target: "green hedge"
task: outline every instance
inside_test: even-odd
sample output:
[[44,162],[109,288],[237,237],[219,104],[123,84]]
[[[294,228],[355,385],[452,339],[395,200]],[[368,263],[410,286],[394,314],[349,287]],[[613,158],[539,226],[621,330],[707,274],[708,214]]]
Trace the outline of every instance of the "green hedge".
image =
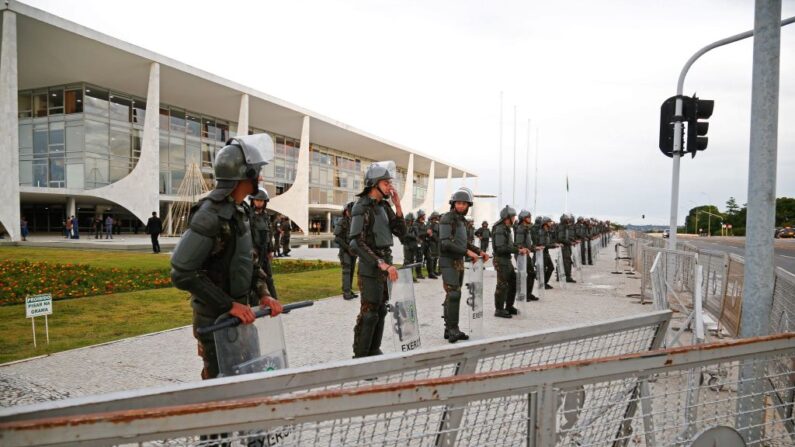
[[[0,264],[0,305],[23,303],[26,296],[44,293],[51,293],[54,299],[61,299],[126,292],[167,287],[171,287],[170,269],[166,268],[144,270],[133,268],[124,269],[96,267],[83,264],[20,261],[2,260]],[[337,267],[335,263],[320,261],[292,260],[275,260],[273,264],[274,274],[283,274],[322,270]]]

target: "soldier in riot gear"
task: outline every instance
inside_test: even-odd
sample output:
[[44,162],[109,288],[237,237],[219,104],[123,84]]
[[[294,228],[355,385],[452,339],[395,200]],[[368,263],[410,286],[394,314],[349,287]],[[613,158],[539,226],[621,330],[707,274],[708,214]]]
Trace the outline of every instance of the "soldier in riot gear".
[[421,279],[426,279],[422,272],[422,267],[424,260],[426,247],[425,238],[428,225],[426,222],[426,214],[424,210],[420,209],[417,212],[417,216],[414,225],[414,231],[417,235],[417,249],[414,260],[418,264],[415,268],[416,278]]
[[572,215],[568,214],[563,214],[560,219],[560,224],[557,229],[557,239],[561,246],[561,252],[563,259],[565,278],[566,282],[571,283],[577,283],[571,276],[572,254],[571,244],[576,241],[576,237],[573,225],[574,220]]
[[271,228],[270,216],[267,210],[267,205],[269,201],[269,195],[265,189],[259,188],[256,194],[250,196],[251,206],[250,221],[251,229],[257,264],[266,274],[266,281],[271,297],[278,299],[278,297],[273,279],[272,265]]
[[542,219],[539,231],[539,240],[543,248],[544,270],[544,287],[548,290],[554,288],[548,283],[555,269],[549,251],[551,249],[557,248],[556,239],[554,228],[554,224],[551,218],[545,216]]
[[281,217],[277,215],[273,218],[272,228],[273,238],[273,242],[272,249],[273,247],[274,256],[278,257],[282,257],[281,248],[281,235],[280,231],[281,223]]
[[352,283],[356,262],[356,255],[350,246],[348,238],[351,220],[351,211],[355,202],[349,202],[344,209],[342,218],[337,223],[334,229],[335,241],[339,245],[339,250],[338,254],[342,268],[342,281],[343,299],[350,300],[359,296],[352,291]]
[[577,238],[580,242],[580,263],[584,265],[587,261],[587,247],[586,249],[587,241],[587,230],[583,216],[577,218],[576,223],[574,227],[575,234]]
[[507,206],[500,211],[500,221],[493,226],[492,231],[494,242],[494,266],[497,272],[497,283],[495,291],[495,317],[510,318],[519,313],[514,306],[516,295],[516,274],[511,260],[512,256],[518,253],[518,249],[514,243],[512,233],[513,224],[516,217],[516,211],[511,206]]
[[291,250],[290,246],[291,232],[292,230],[291,223],[288,217],[283,216],[281,222],[279,230],[280,230],[282,251],[283,256],[288,257]]
[[445,323],[444,338],[453,343],[459,340],[467,340],[469,336],[460,331],[458,324],[461,294],[464,272],[464,257],[468,256],[475,263],[480,257],[486,262],[489,258],[487,254],[468,241],[467,227],[465,221],[465,216],[473,203],[472,191],[462,187],[452,195],[449,201],[450,210],[441,217],[439,226],[440,244],[440,256],[439,261],[445,294],[445,300],[443,304],[443,316]]
[[517,247],[519,256],[523,254],[528,256],[527,269],[527,299],[530,301],[536,301],[540,299],[532,293],[535,280],[535,269],[534,262],[531,261],[535,246],[534,247],[532,236],[532,215],[528,210],[523,210],[519,213],[517,221],[514,227],[515,237],[515,244]]
[[592,240],[594,236],[595,230],[593,223],[593,218],[585,219],[585,227],[587,256],[587,265],[593,265],[592,250]]
[[[404,259],[403,264],[406,265],[412,264],[416,262],[415,260],[417,256],[418,248],[418,237],[417,228],[414,223],[414,215],[411,213],[407,213],[405,217],[407,231],[405,236],[401,240],[403,247]],[[416,268],[412,270],[413,282],[418,282],[417,277]]]
[[[349,236],[350,245],[360,258],[358,278],[361,297],[361,307],[354,330],[353,352],[356,358],[382,354],[380,348],[387,311],[388,292],[387,281],[396,281],[398,277],[397,268],[392,265],[392,255],[393,235],[402,238],[406,233],[406,227],[398,194],[391,182],[395,175],[395,166],[392,161],[371,164],[365,174],[365,187],[353,207],[351,225]],[[389,198],[394,202],[395,210],[388,203]]]
[[483,221],[481,227],[475,231],[475,235],[480,241],[480,247],[481,251],[488,251],[489,244],[491,236],[491,232],[487,221]]
[[430,220],[426,228],[426,233],[425,237],[426,245],[426,254],[425,252],[426,267],[429,279],[437,279],[440,274],[437,269],[438,268],[439,250],[439,224],[440,214],[435,211],[431,213]]
[[278,315],[282,308],[278,301],[271,297],[265,279],[265,273],[256,265],[253,254],[254,250],[245,198],[258,190],[259,171],[273,156],[273,142],[266,133],[233,138],[215,155],[214,172],[217,183],[215,189],[193,206],[187,228],[171,257],[171,278],[176,288],[191,292],[194,335],[198,342],[198,352],[203,361],[202,379],[218,377],[219,369],[214,340],[212,334],[198,335],[197,328],[212,325],[219,316],[226,313],[238,318],[246,325],[256,320],[251,306],[262,305],[272,308],[272,316]]
[[474,220],[472,217],[467,217],[466,219],[467,237],[467,242],[470,244],[474,244],[475,235]]

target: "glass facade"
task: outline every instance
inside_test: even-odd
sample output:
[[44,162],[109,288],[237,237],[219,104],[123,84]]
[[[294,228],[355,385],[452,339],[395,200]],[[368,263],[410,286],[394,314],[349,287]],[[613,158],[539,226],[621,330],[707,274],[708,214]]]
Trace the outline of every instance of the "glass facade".
[[[90,190],[118,181],[131,172],[140,157],[146,106],[145,99],[93,85],[80,83],[18,92],[19,129],[20,185],[25,186]],[[189,167],[195,163],[210,186],[213,180],[212,167],[215,152],[237,131],[237,123],[162,103],[159,108],[160,152],[159,190],[161,194],[176,195]],[[372,161],[334,148],[310,144],[309,204],[345,206],[362,189],[364,172]],[[250,128],[248,134],[268,132],[274,139],[274,161],[263,169],[264,186],[272,197],[282,194],[295,181],[300,141],[262,129]],[[424,200],[428,186],[428,175],[414,173],[414,204]],[[398,191],[403,191],[406,179],[406,171],[398,167],[398,178],[393,181]]]

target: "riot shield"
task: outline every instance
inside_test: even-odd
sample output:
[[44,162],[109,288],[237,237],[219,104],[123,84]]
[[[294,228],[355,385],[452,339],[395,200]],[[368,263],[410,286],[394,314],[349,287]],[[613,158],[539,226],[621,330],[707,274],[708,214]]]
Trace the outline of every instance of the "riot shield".
[[556,266],[556,277],[558,284],[562,289],[566,289],[565,274],[563,260],[563,255],[562,246],[557,249],[555,262]]
[[399,352],[405,352],[415,350],[421,347],[420,333],[411,268],[400,268],[398,272],[398,280],[394,282],[389,282],[389,291],[390,301],[388,305],[388,311],[391,316],[391,323],[394,335],[393,339],[395,350]]
[[[288,366],[282,319],[278,316],[273,318],[257,318],[253,324],[242,325],[221,329],[214,332],[214,336],[219,367],[219,377],[245,374],[282,369]],[[227,313],[218,318],[216,322],[230,318]],[[260,309],[256,306],[255,311]]]
[[579,278],[580,282],[583,282],[582,256],[580,244],[584,242],[579,242],[573,246],[573,262],[575,263]]
[[476,263],[467,263],[464,277],[467,318],[469,326],[469,334],[472,339],[478,339],[484,337],[483,322],[483,273],[484,269],[483,260],[479,259]]
[[527,282],[527,261],[528,263],[527,255],[519,254],[517,256],[516,291],[516,301],[521,302],[526,302],[528,297]]
[[545,288],[544,275],[544,263],[543,248],[536,249],[535,261],[536,263],[536,281],[537,289],[536,296],[539,298],[543,298]]

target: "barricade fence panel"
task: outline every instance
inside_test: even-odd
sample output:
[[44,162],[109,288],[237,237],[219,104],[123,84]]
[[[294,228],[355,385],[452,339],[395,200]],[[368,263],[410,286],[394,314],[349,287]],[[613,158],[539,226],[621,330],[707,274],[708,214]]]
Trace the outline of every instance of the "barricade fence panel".
[[[739,431],[748,445],[785,446],[794,443],[791,412],[795,366],[795,334],[784,334],[586,360],[392,384],[364,385],[351,389],[321,390],[298,396],[275,396],[210,402],[203,404],[151,408],[40,420],[0,423],[0,439],[6,447],[29,445],[34,438],[39,446],[78,443],[105,445],[135,442],[151,445],[412,446],[453,445],[533,445],[540,446],[691,445],[703,430],[720,425]],[[464,423],[448,423],[457,415]],[[204,439],[214,433],[216,439]]]
[[40,404],[13,409],[0,409],[0,422],[106,411],[143,408],[165,400],[173,405],[197,403],[248,396],[295,396],[320,391],[350,389],[365,386],[397,384],[415,380],[436,379],[478,372],[495,372],[513,368],[628,354],[657,348],[662,345],[671,314],[668,310],[634,317],[621,318],[601,323],[470,342],[458,345],[431,349],[408,356],[393,354],[364,359],[347,360],[328,364],[232,377],[194,384],[160,388],[132,393],[126,392],[83,398]]

